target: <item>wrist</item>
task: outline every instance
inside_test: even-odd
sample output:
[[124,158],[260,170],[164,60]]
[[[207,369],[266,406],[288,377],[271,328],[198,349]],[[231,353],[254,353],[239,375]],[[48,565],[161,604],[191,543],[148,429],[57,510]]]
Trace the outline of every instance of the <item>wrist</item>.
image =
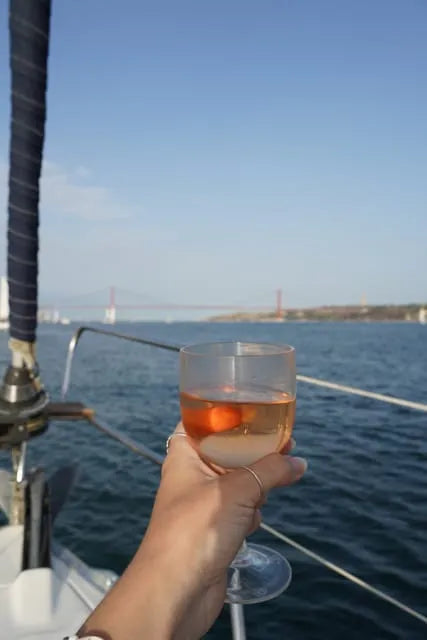
[[90,635],[111,637],[115,640],[139,640],[146,637],[152,640],[172,640],[187,608],[188,601],[187,597],[188,593],[182,582],[185,577],[178,568],[172,553],[162,555],[143,542],[134,558],[122,576],[84,625],[80,631],[81,636]]

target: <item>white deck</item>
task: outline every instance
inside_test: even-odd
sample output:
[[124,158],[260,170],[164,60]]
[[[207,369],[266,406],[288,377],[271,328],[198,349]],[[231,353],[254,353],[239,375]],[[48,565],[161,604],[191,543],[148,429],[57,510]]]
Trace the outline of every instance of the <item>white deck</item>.
[[54,545],[52,556],[52,569],[44,568],[21,571],[23,536],[23,526],[2,526],[0,530],[0,636],[6,640],[61,640],[65,636],[74,634],[93,608],[97,605],[116,578],[113,572],[91,569],[70,552],[58,545]]

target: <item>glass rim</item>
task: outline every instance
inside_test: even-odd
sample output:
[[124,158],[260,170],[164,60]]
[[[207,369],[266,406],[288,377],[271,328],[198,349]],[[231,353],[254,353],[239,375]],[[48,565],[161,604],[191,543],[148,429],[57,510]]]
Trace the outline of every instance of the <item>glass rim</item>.
[[[219,358],[266,357],[287,355],[295,352],[295,347],[287,344],[272,343],[266,342],[234,341],[231,340],[227,341],[222,341],[197,343],[186,345],[180,348],[180,354],[202,357]],[[236,344],[275,348],[277,350],[267,353],[255,353],[229,354],[213,353],[197,351],[197,349],[214,345],[238,345]]]

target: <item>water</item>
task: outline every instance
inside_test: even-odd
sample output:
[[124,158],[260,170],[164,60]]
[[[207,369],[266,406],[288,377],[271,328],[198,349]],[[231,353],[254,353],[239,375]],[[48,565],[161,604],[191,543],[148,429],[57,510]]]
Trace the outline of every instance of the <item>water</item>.
[[[427,415],[299,383],[295,434],[298,454],[308,457],[310,467],[305,479],[295,487],[272,494],[263,510],[264,519],[290,536],[426,614],[427,532]],[[75,459],[80,463],[80,479],[55,527],[55,536],[90,564],[122,571],[144,534],[159,476],[158,468],[132,455],[85,424],[57,424],[30,446],[31,460],[51,469]],[[117,326],[118,330],[178,344],[210,340],[235,339],[286,342],[297,346],[298,372],[418,401],[427,402],[427,327],[405,324],[193,324],[134,324]],[[252,538],[283,550],[293,566],[294,576],[290,589],[272,602],[245,608],[249,640],[372,640],[416,640],[427,637],[426,627],[260,532]],[[84,400],[99,410],[99,415],[134,438],[163,453],[165,440],[178,418],[177,356],[173,353],[87,334],[83,339],[75,361],[70,399]],[[44,325],[39,332],[39,358],[46,385],[58,398],[70,328]],[[226,610],[208,636],[209,640],[230,637],[229,616]],[[6,335],[0,336],[0,352],[6,360]],[[1,454],[0,463],[6,463],[6,454]]]

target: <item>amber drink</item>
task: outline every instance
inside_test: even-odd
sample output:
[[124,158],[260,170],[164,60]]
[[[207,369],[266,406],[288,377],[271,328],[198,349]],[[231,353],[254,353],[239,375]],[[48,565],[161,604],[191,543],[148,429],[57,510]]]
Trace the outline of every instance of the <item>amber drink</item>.
[[226,389],[198,389],[191,392],[181,392],[180,397],[182,420],[186,431],[191,438],[200,455],[207,463],[227,469],[250,465],[270,453],[282,451],[291,436],[295,413],[295,398],[287,393],[265,390],[244,389],[236,390],[227,387]]

